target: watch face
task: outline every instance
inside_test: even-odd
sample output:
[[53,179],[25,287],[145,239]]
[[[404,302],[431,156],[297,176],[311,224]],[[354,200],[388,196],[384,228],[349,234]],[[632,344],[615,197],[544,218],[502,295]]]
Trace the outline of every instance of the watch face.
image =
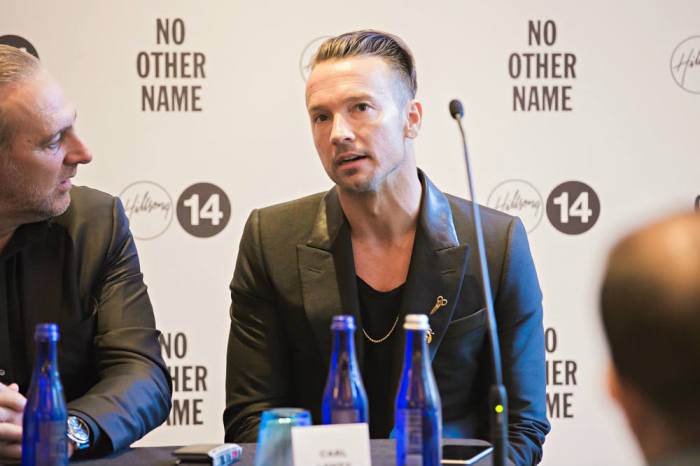
[[68,435],[71,439],[80,444],[86,444],[89,440],[89,429],[86,423],[81,419],[75,416],[70,416],[68,419]]

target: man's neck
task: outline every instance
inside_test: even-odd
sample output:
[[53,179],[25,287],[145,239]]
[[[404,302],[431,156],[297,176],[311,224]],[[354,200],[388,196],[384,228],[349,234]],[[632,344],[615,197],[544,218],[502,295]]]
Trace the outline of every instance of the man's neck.
[[676,439],[667,431],[661,430],[652,432],[650,428],[646,426],[643,433],[638,434],[639,445],[647,462],[651,463],[672,457],[683,452],[683,444]]
[[0,208],[0,253],[4,250],[7,245],[12,237],[14,233],[21,224],[22,223],[18,222],[16,216],[13,216],[7,213],[5,209]]
[[12,237],[16,228],[12,228],[14,229],[8,231],[2,230],[0,230],[0,254],[4,250],[7,245]]
[[339,190],[339,197],[341,205],[350,225],[352,243],[356,274],[377,291],[389,291],[404,283],[408,274],[420,207],[422,188],[414,167],[410,174],[398,174],[373,193],[349,193]]
[[350,225],[353,240],[389,242],[415,232],[421,199],[422,187],[414,168],[411,174],[398,173],[391,181],[386,183],[375,191],[360,193],[351,193],[338,189],[339,199],[345,215]]
[[[665,420],[656,409],[646,405],[639,405],[632,408],[625,407],[625,413],[631,429],[636,437],[643,454],[647,462],[650,463],[672,456],[682,451],[684,446],[688,441],[683,435],[674,428],[673,424]],[[695,441],[695,437],[691,435],[690,446]]]

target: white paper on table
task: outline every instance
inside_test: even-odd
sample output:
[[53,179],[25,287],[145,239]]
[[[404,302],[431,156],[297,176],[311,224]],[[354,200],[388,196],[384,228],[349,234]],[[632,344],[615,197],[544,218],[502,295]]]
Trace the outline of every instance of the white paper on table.
[[295,466],[371,466],[370,446],[368,425],[364,423],[354,423],[299,427],[292,427],[292,447]]

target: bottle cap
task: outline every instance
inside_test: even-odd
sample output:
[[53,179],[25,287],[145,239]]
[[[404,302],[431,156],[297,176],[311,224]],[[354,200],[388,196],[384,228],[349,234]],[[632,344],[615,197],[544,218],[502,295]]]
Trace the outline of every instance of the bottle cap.
[[42,323],[36,325],[34,337],[35,337],[35,341],[42,340],[47,340],[53,342],[59,341],[59,336],[58,325],[54,323]]
[[331,325],[331,330],[355,330],[355,324],[353,316],[349,315],[337,315],[333,317]]
[[409,330],[427,330],[429,327],[428,320],[428,316],[425,314],[409,314],[405,316],[404,329]]

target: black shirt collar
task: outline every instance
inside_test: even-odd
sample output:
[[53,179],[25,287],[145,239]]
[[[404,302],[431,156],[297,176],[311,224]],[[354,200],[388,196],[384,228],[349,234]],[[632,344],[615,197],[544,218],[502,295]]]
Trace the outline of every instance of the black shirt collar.
[[0,262],[1,262],[9,258],[30,244],[40,241],[45,238],[50,228],[50,220],[45,220],[39,222],[24,224],[17,228],[7,245],[0,253]]

